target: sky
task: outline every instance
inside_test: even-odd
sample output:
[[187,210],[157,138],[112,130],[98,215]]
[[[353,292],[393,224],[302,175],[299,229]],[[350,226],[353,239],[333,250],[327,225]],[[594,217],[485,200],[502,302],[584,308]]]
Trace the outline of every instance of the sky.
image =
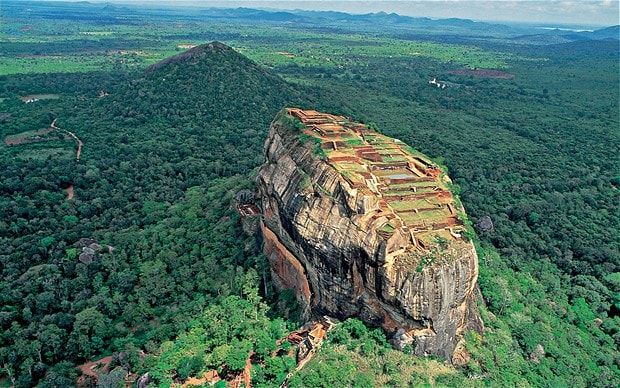
[[410,16],[422,16],[436,18],[467,18],[475,20],[498,21],[510,21],[536,23],[549,23],[576,24],[605,26],[620,24],[620,0],[523,0],[519,1],[505,0],[488,1],[484,0],[448,0],[402,1],[386,0],[381,1],[323,0],[291,0],[287,1],[241,0],[220,0],[214,1],[196,0],[89,0],[93,2],[107,2],[132,4],[185,5],[211,7],[240,7],[280,9],[331,10],[353,13],[364,13],[385,11]]

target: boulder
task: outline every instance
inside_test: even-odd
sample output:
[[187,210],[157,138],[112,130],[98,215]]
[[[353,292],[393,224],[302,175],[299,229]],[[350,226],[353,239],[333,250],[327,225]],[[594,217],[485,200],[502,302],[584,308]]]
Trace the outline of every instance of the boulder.
[[254,203],[255,199],[255,193],[251,191],[246,189],[242,189],[244,190],[241,190],[235,194],[235,201],[239,204],[245,204]]
[[85,264],[89,264],[96,258],[96,254],[95,250],[89,247],[84,247],[82,251],[79,256],[79,261]]
[[488,233],[493,231],[494,230],[494,226],[491,218],[488,215],[486,216],[481,217],[475,225],[477,230],[480,232]]
[[537,344],[534,350],[533,351],[529,356],[529,360],[536,364],[540,363],[540,362],[544,357],[546,353],[544,348],[542,344]]
[[94,239],[90,238],[80,238],[75,244],[74,242],[74,246],[78,248],[82,248],[87,247],[93,244],[98,244],[98,241]]
[[140,377],[137,382],[137,388],[147,388],[151,380],[150,377],[149,373],[147,372]]
[[96,243],[89,244],[88,247],[93,250],[97,252],[100,252],[102,248],[101,245],[95,242]]

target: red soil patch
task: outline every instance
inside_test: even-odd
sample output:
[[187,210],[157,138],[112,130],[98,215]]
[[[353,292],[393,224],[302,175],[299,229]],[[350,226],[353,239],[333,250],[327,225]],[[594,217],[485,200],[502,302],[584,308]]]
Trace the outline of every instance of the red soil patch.
[[88,362],[79,366],[78,367],[83,375],[94,377],[96,379],[98,379],[99,373],[103,372],[107,372],[109,364],[113,357],[109,356],[99,360]]
[[345,155],[347,156],[335,156],[329,157],[329,162],[335,163],[338,162],[359,162],[357,158],[354,158],[356,157]]
[[252,355],[246,359],[246,364],[243,373],[243,380],[246,388],[251,388],[251,367],[252,369],[251,359]]
[[482,78],[509,79],[515,78],[513,74],[504,71],[489,69],[460,69],[451,71],[450,70],[450,74],[469,76],[472,76]]
[[67,194],[67,200],[72,200],[74,197],[74,189],[73,185],[68,186],[65,190]]
[[221,380],[220,376],[216,370],[212,370],[205,372],[201,378],[193,377],[189,378],[186,382],[182,384],[182,388],[194,386],[201,386],[206,383],[210,385],[215,383]]
[[459,225],[459,224],[456,219],[457,218],[451,217],[447,219],[447,223],[448,227],[456,226]]
[[451,194],[449,191],[445,190],[442,190],[437,192],[436,191],[438,199],[439,198],[446,199],[451,199]]

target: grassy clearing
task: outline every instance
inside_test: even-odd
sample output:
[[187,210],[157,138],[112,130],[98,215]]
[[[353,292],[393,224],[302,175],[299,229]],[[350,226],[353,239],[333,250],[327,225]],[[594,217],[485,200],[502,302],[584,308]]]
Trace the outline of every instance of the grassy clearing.
[[342,162],[337,164],[337,168],[340,170],[352,172],[365,172],[366,170],[365,166],[359,164],[353,163],[342,163]]
[[45,160],[49,158],[53,158],[74,159],[76,153],[69,143],[65,143],[58,141],[48,142],[44,144],[29,144],[28,146],[12,147],[11,151],[15,157],[24,160]]
[[433,221],[446,220],[450,215],[449,211],[444,207],[443,207],[436,210],[429,211],[429,210],[417,213],[418,219],[423,220],[431,220]]
[[16,58],[0,57],[0,76],[6,75],[17,74],[48,73],[87,72],[93,72],[98,70],[111,68],[111,64],[106,59],[101,57],[79,56],[39,56],[41,57],[21,58]]
[[347,144],[348,147],[353,147],[365,145],[361,139],[357,138],[350,138],[343,141]]
[[427,211],[421,211],[417,213],[412,212],[408,213],[400,213],[399,215],[407,224],[426,223],[430,224],[434,222],[444,221],[450,216],[449,212],[443,208],[438,208],[437,210]]
[[[443,62],[452,62],[463,67],[474,68],[505,68],[511,56],[507,54],[486,51],[476,47],[462,45],[403,40],[386,38],[372,38],[355,34],[335,35],[301,32],[285,30],[290,43],[278,46],[274,52],[274,45],[255,46],[243,41],[239,47],[243,53],[258,62],[272,67],[292,65],[318,67],[339,67],[367,61],[374,58],[397,57],[422,57],[434,59]],[[288,57],[277,53],[277,51],[290,52],[295,57]]]
[[408,159],[403,156],[383,156],[383,161],[386,162],[401,162],[408,161],[406,160]]
[[48,128],[44,128],[46,129],[33,130],[22,132],[17,134],[11,135],[5,137],[4,142],[7,145],[18,145],[24,142],[31,140],[30,138],[43,136],[49,134],[52,130]]
[[403,195],[401,196],[409,195],[420,192],[419,190],[415,192],[413,190],[409,189],[410,190],[388,190],[383,192],[384,195]]
[[412,173],[412,172],[407,169],[403,168],[397,168],[399,169],[387,170],[383,170],[375,171],[375,175],[382,177],[402,177],[406,176],[411,177],[415,177]]
[[433,206],[428,202],[422,199],[418,200],[414,200],[396,201],[388,201],[389,205],[396,211],[406,211],[419,208],[425,208]]
[[379,232],[392,233],[394,232],[395,228],[390,223],[386,223],[379,228],[378,229]]
[[60,95],[56,94],[31,94],[33,95],[28,95],[20,97],[21,100],[25,102],[31,100],[51,100],[60,98]]
[[438,182],[430,181],[428,182],[424,181],[420,181],[422,182],[400,183],[395,183],[390,185],[390,189],[398,190],[403,189],[407,189],[411,187],[422,188],[427,188],[427,187],[431,188],[437,186]]
[[88,72],[92,72],[104,70],[109,71],[119,67],[128,68],[136,68],[145,67],[178,53],[177,51],[172,50],[156,51],[133,50],[129,51],[91,54],[71,55],[55,55],[24,57],[12,57],[0,56],[0,76],[15,74],[58,73]]
[[357,173],[353,171],[347,170],[338,169],[341,175],[351,182],[354,183],[361,183],[363,182],[363,178]]

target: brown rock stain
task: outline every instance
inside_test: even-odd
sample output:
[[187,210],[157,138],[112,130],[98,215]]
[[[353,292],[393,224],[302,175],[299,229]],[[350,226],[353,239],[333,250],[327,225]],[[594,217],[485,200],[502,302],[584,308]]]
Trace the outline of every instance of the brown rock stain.
[[261,223],[261,228],[264,238],[264,252],[271,260],[273,273],[276,275],[281,287],[285,289],[293,289],[298,299],[303,299],[306,305],[310,305],[311,295],[310,287],[305,275],[305,271],[302,265],[292,253],[281,243],[276,235],[263,223]]

